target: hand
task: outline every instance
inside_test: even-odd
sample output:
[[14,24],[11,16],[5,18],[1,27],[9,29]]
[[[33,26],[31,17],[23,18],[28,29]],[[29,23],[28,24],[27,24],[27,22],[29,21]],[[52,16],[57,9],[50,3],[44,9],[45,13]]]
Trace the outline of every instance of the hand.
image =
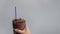
[[15,29],[16,32],[23,34],[30,34],[30,31],[27,23],[26,26],[24,30]]

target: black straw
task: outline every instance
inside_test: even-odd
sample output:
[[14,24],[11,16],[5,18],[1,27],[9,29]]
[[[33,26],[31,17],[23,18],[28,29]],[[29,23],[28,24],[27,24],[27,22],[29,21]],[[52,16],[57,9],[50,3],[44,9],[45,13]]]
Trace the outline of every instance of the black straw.
[[15,20],[17,17],[16,6],[15,7]]

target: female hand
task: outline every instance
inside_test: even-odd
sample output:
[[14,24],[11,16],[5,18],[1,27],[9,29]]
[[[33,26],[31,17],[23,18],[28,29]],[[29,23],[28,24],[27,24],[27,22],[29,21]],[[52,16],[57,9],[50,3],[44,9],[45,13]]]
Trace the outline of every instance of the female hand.
[[26,22],[26,26],[24,30],[15,29],[16,32],[23,34],[30,34],[30,30],[27,23]]

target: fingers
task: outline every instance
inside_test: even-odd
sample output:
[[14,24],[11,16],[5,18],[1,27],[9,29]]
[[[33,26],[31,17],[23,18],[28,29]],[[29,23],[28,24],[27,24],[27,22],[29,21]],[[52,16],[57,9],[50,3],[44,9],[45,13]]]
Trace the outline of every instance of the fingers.
[[27,23],[26,24],[26,25],[24,30],[15,29],[16,32],[24,34],[30,34],[30,30]]
[[30,34],[30,30],[27,23],[26,24],[26,28],[25,29],[27,33],[28,34]]
[[25,30],[23,30],[15,29],[16,32],[24,34],[22,33],[25,33]]

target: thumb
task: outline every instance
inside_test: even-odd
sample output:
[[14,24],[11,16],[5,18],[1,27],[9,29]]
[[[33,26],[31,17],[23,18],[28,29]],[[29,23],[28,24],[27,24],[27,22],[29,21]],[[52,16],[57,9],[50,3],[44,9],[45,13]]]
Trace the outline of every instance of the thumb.
[[24,34],[22,33],[25,33],[25,30],[23,30],[15,29],[16,32]]

